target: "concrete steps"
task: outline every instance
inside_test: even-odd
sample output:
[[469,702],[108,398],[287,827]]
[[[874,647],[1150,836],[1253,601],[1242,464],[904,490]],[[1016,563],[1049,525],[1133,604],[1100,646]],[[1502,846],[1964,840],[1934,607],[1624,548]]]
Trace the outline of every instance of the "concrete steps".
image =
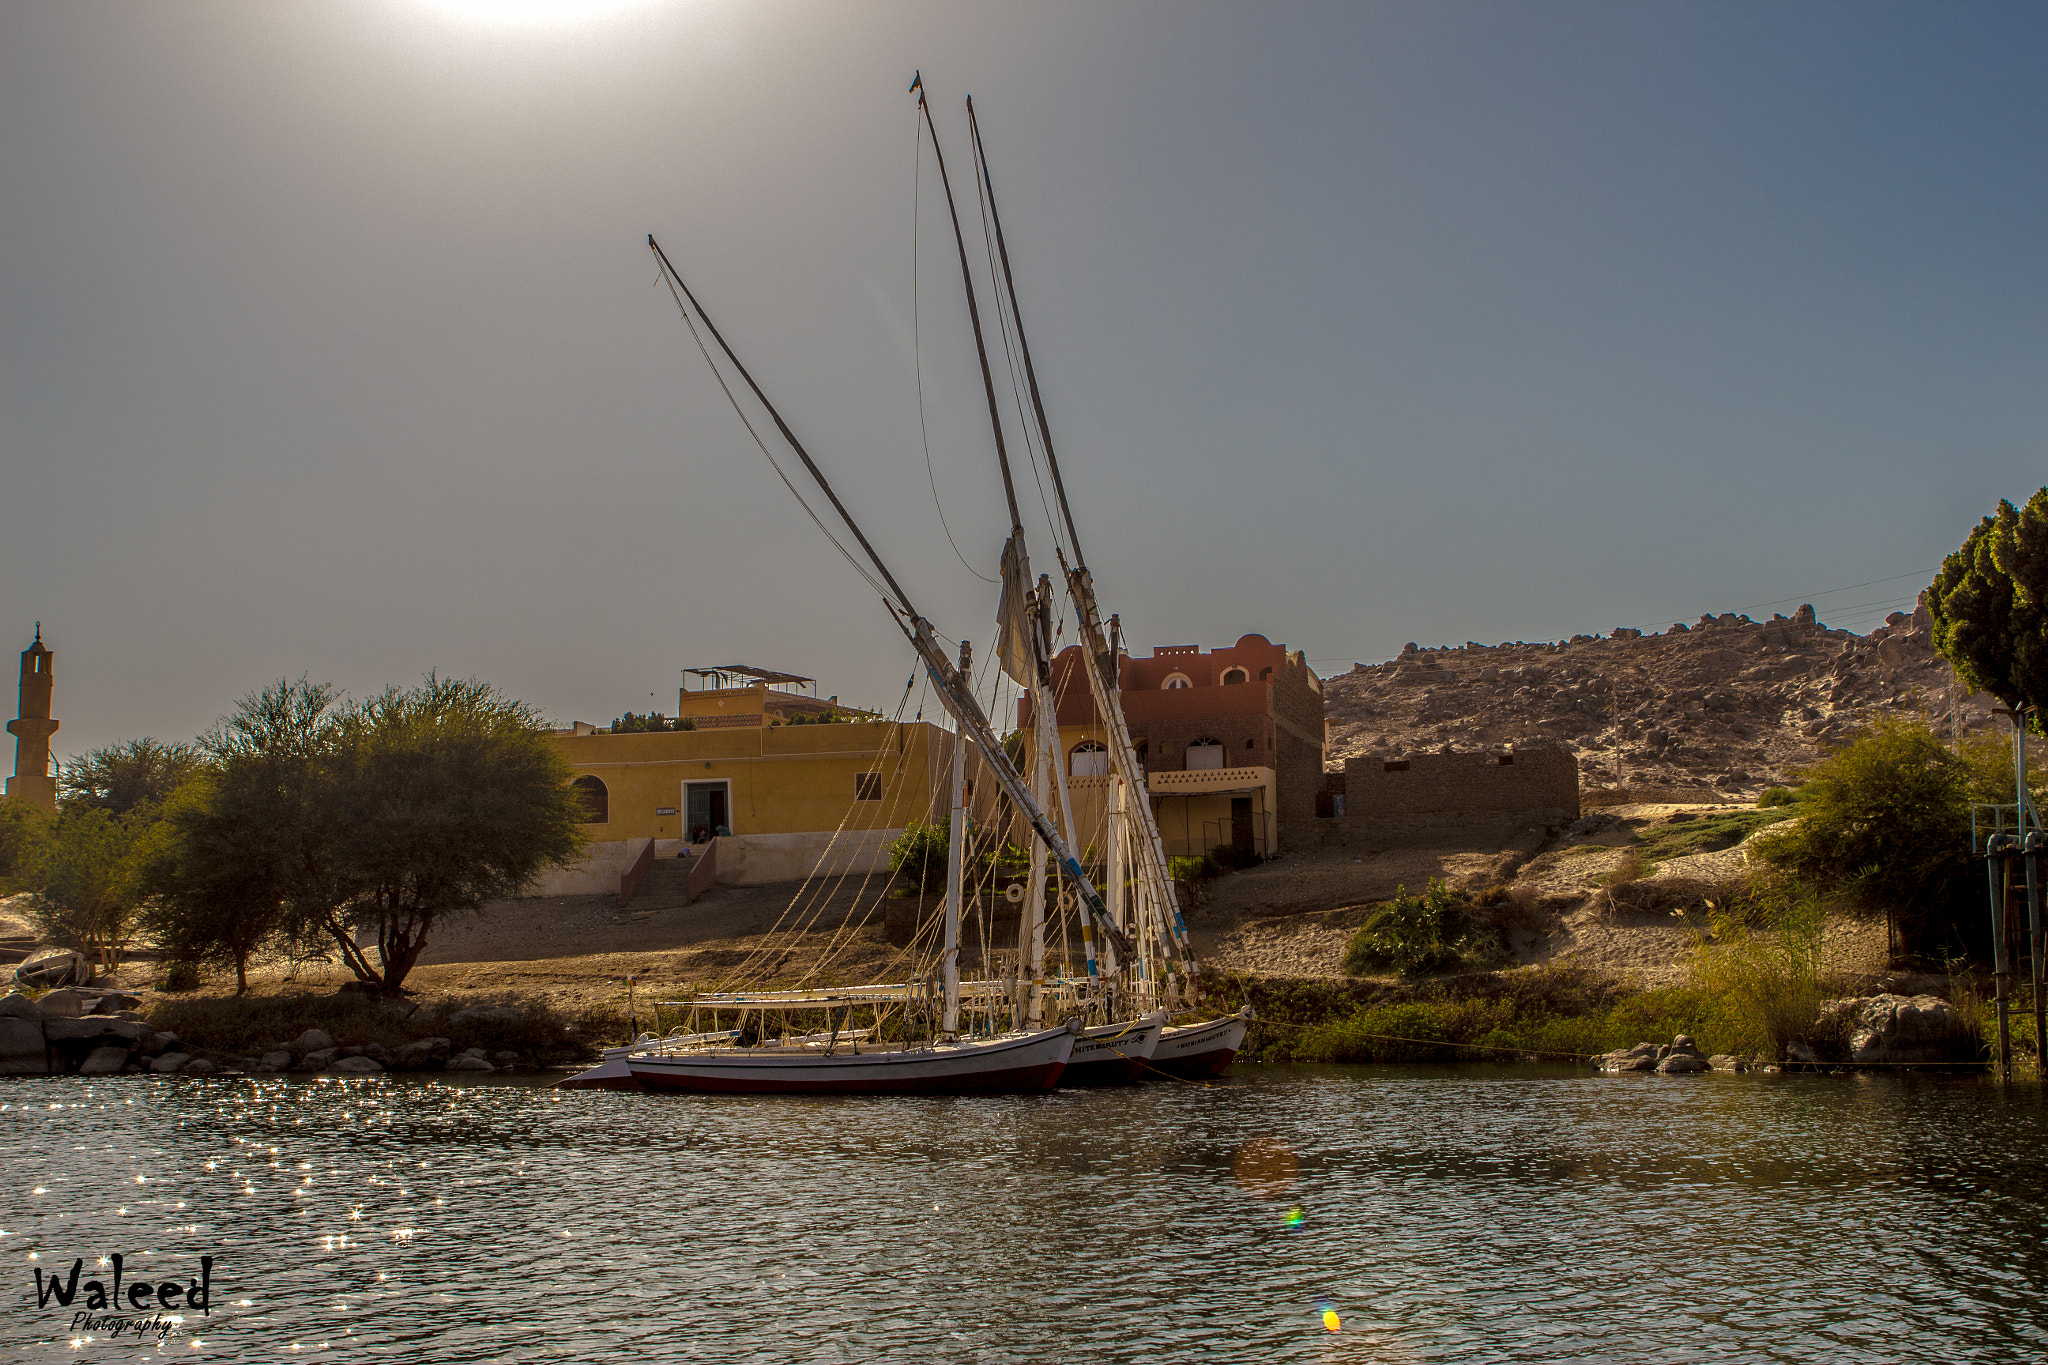
[[621,905],[635,917],[651,914],[664,909],[680,908],[686,904],[688,878],[695,861],[672,857],[654,858],[632,896]]

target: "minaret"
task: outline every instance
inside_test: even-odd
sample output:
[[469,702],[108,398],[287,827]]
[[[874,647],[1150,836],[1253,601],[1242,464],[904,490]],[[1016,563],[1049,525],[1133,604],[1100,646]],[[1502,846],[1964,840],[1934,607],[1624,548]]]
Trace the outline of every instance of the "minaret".
[[36,642],[21,654],[18,717],[5,728],[17,737],[15,773],[6,783],[6,796],[54,810],[56,805],[56,779],[50,775],[50,738],[60,724],[51,718],[53,653],[40,641],[40,622],[36,623]]

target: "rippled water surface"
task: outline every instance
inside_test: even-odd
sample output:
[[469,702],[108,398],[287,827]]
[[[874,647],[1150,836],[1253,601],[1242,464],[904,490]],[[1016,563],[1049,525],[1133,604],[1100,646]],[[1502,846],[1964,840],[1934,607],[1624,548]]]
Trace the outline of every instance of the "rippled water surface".
[[[2048,1210],[2048,1115],[2038,1094],[1969,1081],[1861,1078],[1591,1076],[1533,1069],[1240,1068],[1223,1084],[1002,1099],[687,1099],[554,1091],[515,1083],[121,1077],[0,1081],[0,1255],[11,1278],[0,1358],[36,1360],[802,1361],[1657,1361],[2042,1360],[2048,1353],[2041,1228]],[[72,1326],[73,1309],[37,1305],[34,1276],[86,1257],[85,1279],[118,1251],[129,1282],[196,1275],[200,1255],[214,1256],[212,1314],[189,1314],[163,1342]],[[1233,1177],[1233,1157],[1256,1138],[1282,1142],[1300,1161],[1291,1185],[1260,1198]]]

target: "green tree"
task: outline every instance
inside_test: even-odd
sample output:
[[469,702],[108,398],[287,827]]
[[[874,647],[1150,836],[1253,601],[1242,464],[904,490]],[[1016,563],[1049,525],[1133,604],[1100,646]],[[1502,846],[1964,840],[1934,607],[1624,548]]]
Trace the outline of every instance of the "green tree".
[[247,991],[247,963],[263,946],[332,907],[339,897],[333,857],[332,764],[346,712],[334,687],[284,679],[242,699],[201,743],[208,765],[173,793],[143,848],[139,876],[151,898],[145,922],[162,947],[179,960],[233,964],[239,993]]
[[[585,810],[570,785],[571,771],[550,742],[538,713],[479,681],[430,677],[411,690],[390,689],[342,717],[328,776],[321,788],[321,819],[331,842],[333,881],[324,905],[310,898],[305,906],[358,978],[394,995],[427,946],[436,922],[521,893],[539,872],[578,856],[584,844]],[[356,943],[359,928],[376,932],[377,962]]]
[[29,853],[21,881],[33,894],[27,914],[43,940],[97,957],[103,966],[118,967],[118,953],[134,926],[140,895],[134,863],[139,825],[96,807],[63,809],[46,826]]
[[[1969,687],[1988,692],[2010,708],[2048,707],[2048,488],[2041,489],[2021,508],[2002,500],[1996,513],[1983,519],[1958,550],[1947,557],[1927,595],[1935,643]],[[2037,710],[2029,724],[2041,732],[2044,716]]]
[[105,746],[61,765],[57,776],[61,803],[68,807],[93,807],[119,815],[161,805],[181,783],[201,769],[206,759],[198,746],[181,743],[166,744],[149,737]]
[[26,875],[35,849],[42,837],[51,817],[30,802],[0,798],[0,896],[22,889],[22,878]]
[[1924,720],[1888,718],[1880,720],[1805,773],[1794,822],[1754,838],[1757,855],[1821,892],[1846,895],[1881,910],[1910,942],[1942,927],[1937,922],[1954,896],[1960,879],[1970,875],[1972,802],[2010,799],[2010,766],[2003,747],[1995,741],[1957,755]]
[[911,821],[887,849],[891,870],[903,876],[924,894],[944,889],[947,880],[950,842],[950,819],[942,819],[929,822]]

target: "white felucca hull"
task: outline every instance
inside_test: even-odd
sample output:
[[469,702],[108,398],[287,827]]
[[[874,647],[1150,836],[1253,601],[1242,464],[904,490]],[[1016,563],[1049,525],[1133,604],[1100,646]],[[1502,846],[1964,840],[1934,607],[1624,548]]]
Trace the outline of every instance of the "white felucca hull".
[[1250,1010],[1199,1024],[1165,1028],[1151,1063],[1152,1069],[1185,1079],[1199,1079],[1223,1074],[1241,1048],[1251,1019]]
[[1053,1089],[1073,1050],[1076,1035],[1065,1027],[1013,1037],[969,1041],[911,1050],[838,1051],[829,1055],[821,1049],[734,1048],[665,1054],[635,1054],[625,1059],[632,1089],[710,1094],[892,1095],[1032,1093]]
[[1156,1012],[1133,1020],[1086,1029],[1078,1036],[1072,1054],[1058,1082],[1062,1088],[1137,1084],[1156,1051],[1165,1021],[1164,1012]]

